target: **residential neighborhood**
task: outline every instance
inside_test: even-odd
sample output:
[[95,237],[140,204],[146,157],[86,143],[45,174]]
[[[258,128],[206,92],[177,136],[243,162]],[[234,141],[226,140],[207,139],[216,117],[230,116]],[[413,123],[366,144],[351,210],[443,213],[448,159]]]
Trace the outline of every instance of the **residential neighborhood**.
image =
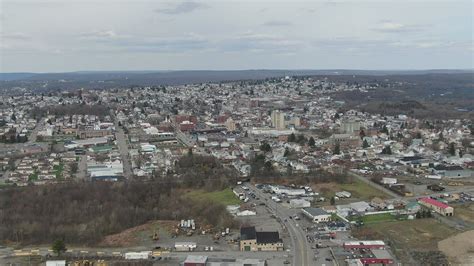
[[[66,91],[46,94],[18,94],[14,96],[1,96],[0,124],[1,184],[4,188],[73,184],[79,182],[98,183],[172,182],[178,184],[199,184],[197,172],[184,172],[190,161],[214,159],[221,166],[193,165],[201,169],[218,167],[231,176],[221,192],[191,191],[187,197],[197,199],[219,192],[227,211],[241,226],[224,230],[222,236],[226,244],[203,239],[214,234],[221,238],[218,228],[211,229],[204,224],[177,230],[183,234],[176,239],[154,241],[168,252],[165,257],[172,259],[174,252],[205,252],[185,258],[185,265],[197,265],[190,261],[202,261],[202,265],[223,265],[212,261],[212,252],[264,252],[276,252],[268,265],[288,263],[297,265],[366,265],[379,264],[392,265],[419,260],[421,255],[400,253],[401,239],[369,229],[372,224],[415,224],[419,221],[437,223],[449,232],[469,232],[474,226],[469,214],[474,202],[474,129],[470,119],[427,120],[403,114],[388,115],[347,108],[345,102],[332,99],[334,94],[355,91],[361,94],[378,89],[382,84],[347,84],[309,77],[286,77],[260,81],[208,83],[138,88]],[[264,256],[252,262],[236,262],[232,265],[261,265]],[[135,256],[142,258],[162,258],[157,251]],[[206,235],[197,238],[193,235],[200,230]],[[114,251],[132,259],[127,252]],[[396,89],[398,83],[388,83]]]

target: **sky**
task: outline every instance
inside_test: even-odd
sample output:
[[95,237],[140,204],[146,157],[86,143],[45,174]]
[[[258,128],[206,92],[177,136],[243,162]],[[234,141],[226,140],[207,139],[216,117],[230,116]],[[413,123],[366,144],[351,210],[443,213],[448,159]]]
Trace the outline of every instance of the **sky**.
[[330,0],[294,1],[246,0],[235,1],[179,0],[171,1],[143,0],[0,0],[0,72],[55,72],[109,70],[212,70],[259,69],[359,69],[382,70],[431,69],[474,69],[473,20],[474,0]]

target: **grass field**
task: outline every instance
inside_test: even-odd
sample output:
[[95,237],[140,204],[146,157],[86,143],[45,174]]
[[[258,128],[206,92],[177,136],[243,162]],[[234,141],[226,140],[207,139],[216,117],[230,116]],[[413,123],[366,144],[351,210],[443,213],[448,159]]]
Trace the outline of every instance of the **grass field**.
[[375,197],[386,198],[387,198],[387,195],[383,192],[359,180],[354,180],[354,182],[350,184],[340,184],[340,188],[343,190],[350,191],[353,195],[351,196],[361,199],[371,199]]
[[439,222],[431,218],[427,218],[425,219],[421,219],[401,221],[396,221],[384,223],[373,223],[369,226],[365,226],[356,232],[356,234],[369,234],[371,233],[376,236],[381,236],[389,239],[394,242],[398,246],[407,249],[430,250],[437,250],[437,243],[442,240],[458,233],[458,231]]
[[210,192],[206,192],[201,190],[195,190],[187,193],[186,196],[194,200],[209,200],[215,202],[221,203],[224,205],[236,205],[240,204],[240,201],[233,192],[230,188],[228,188],[221,191]]
[[370,224],[384,222],[389,222],[396,221],[400,219],[404,219],[407,217],[398,217],[389,213],[385,213],[381,214],[367,215],[360,218],[354,217],[351,219],[348,220],[355,220],[353,221],[361,220],[365,225]]

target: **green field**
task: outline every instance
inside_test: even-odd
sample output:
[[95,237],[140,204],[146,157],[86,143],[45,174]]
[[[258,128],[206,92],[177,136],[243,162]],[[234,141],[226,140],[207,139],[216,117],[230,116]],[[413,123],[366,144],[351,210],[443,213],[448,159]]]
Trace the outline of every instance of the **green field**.
[[221,203],[224,205],[236,205],[240,204],[240,201],[230,188],[228,188],[221,191],[210,192],[206,192],[201,190],[197,190],[193,191],[187,193],[186,196],[194,200],[207,200],[215,202]]
[[401,216],[401,217],[394,215],[390,213],[381,213],[383,214],[366,215],[359,218],[360,217],[352,217],[350,220],[358,221],[362,221],[365,225],[370,224],[384,222],[388,222],[407,219],[406,218],[406,216]]
[[371,199],[375,197],[384,198],[388,198],[387,194],[359,180],[354,180],[354,182],[349,184],[340,184],[340,186],[341,190],[345,190],[352,193],[352,197],[358,198],[361,199]]

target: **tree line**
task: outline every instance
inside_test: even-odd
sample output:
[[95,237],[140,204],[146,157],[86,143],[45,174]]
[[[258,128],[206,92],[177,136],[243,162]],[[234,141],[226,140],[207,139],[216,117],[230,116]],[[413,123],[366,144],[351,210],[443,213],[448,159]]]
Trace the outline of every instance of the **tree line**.
[[23,244],[34,244],[51,243],[58,239],[62,239],[69,244],[84,244],[93,245],[98,243],[104,236],[120,232],[128,228],[140,225],[152,220],[173,220],[188,219],[192,217],[202,224],[207,224],[218,228],[233,227],[237,226],[233,219],[222,204],[214,202],[200,201],[191,201],[182,195],[183,189],[197,188],[210,190],[221,189],[229,184],[230,175],[226,173],[225,168],[213,159],[196,156],[191,157],[186,156],[177,162],[177,171],[181,175],[169,175],[157,178],[147,182],[82,182],[4,189],[0,191],[0,242],[15,242]]

